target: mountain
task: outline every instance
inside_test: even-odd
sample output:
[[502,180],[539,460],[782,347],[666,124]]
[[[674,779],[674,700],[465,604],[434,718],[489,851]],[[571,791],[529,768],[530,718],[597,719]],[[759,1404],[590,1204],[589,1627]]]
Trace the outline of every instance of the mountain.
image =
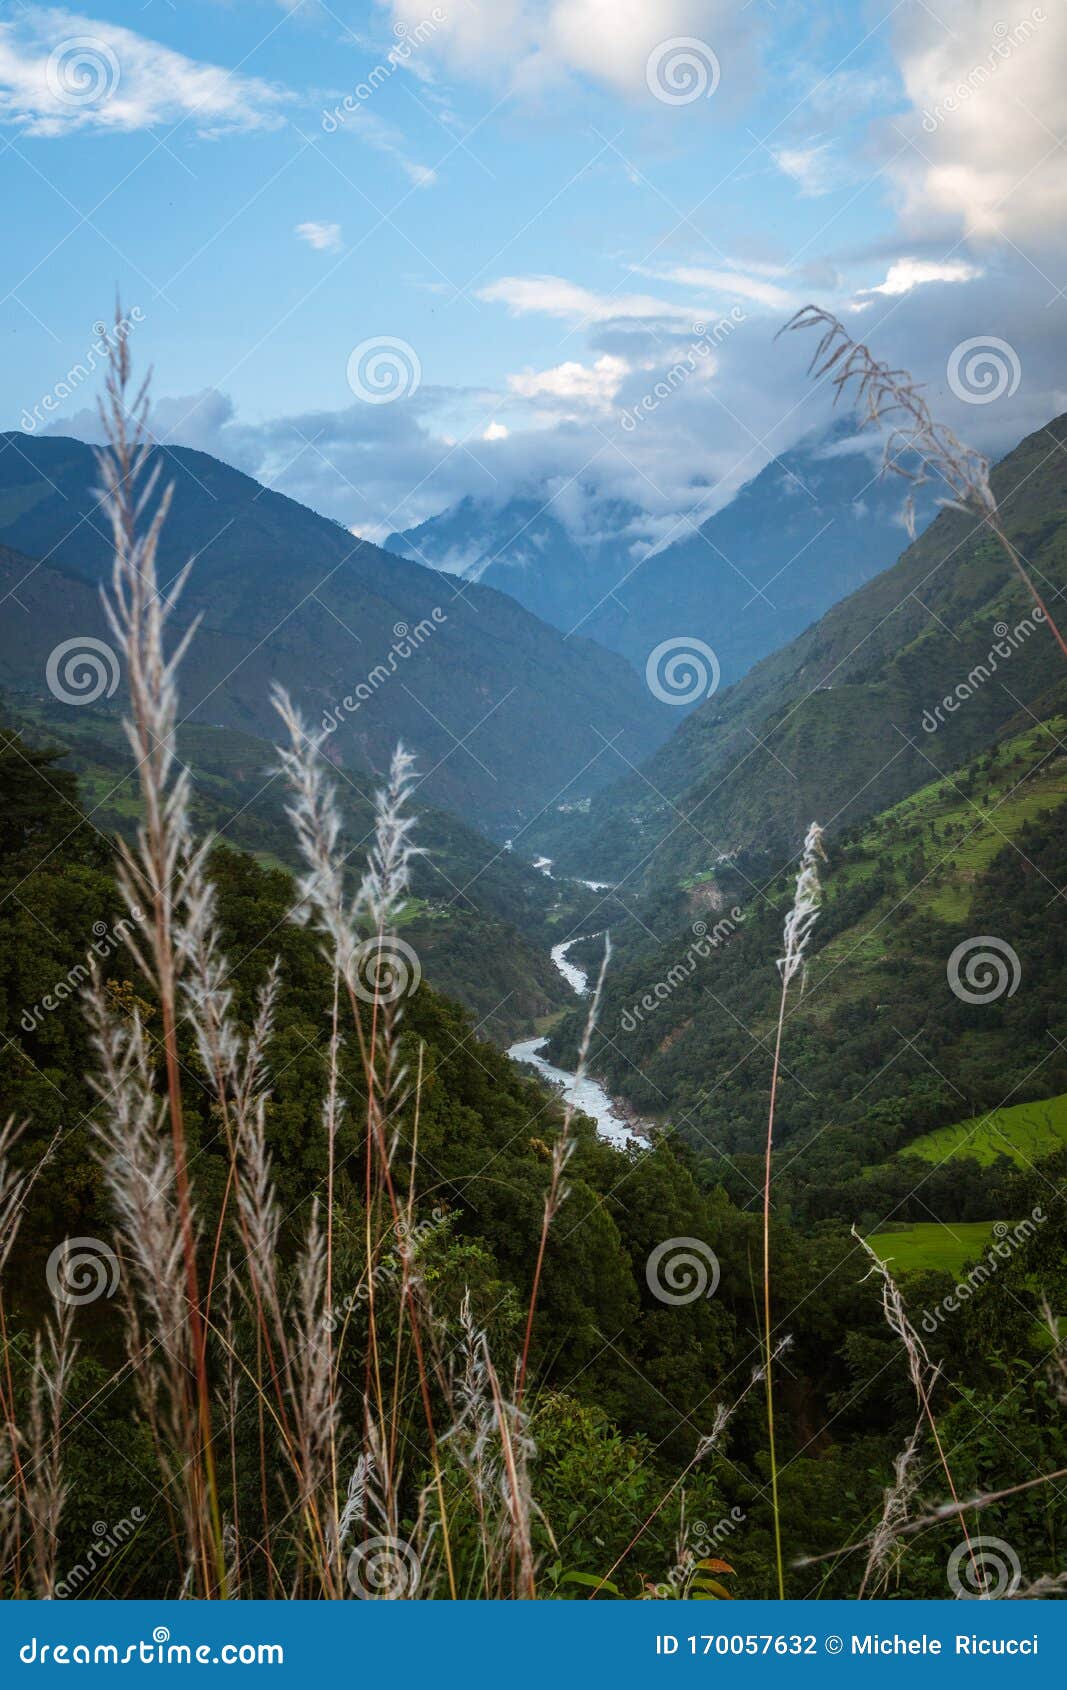
[[[812,818],[836,832],[894,803],[986,745],[1023,708],[1037,709],[1044,694],[1061,680],[1062,657],[995,538],[966,513],[945,509],[893,567],[838,604],[798,638],[754,667],[739,683],[701,704],[641,770],[579,810],[556,811],[538,830],[540,848],[579,874],[615,880],[626,872],[675,895],[715,879],[720,858],[749,858],[747,873],[756,883],[791,854]],[[1008,533],[1052,603],[1067,585],[1067,416],[1061,416],[1026,439],[994,469],[992,478]]]
[[[389,554],[206,454],[183,448],[157,448],[153,456],[175,491],[160,550],[160,579],[167,584],[191,556],[195,561],[174,627],[196,612],[204,618],[182,678],[192,718],[270,737],[275,728],[268,693],[274,679],[287,684],[312,721],[328,729],[338,759],[350,766],[380,772],[400,737],[416,752],[427,798],[501,837],[569,789],[582,797],[649,752],[674,724],[625,661],[584,638],[567,640],[508,597],[483,585],[470,585]],[[58,642],[81,637],[108,640],[95,589],[110,571],[110,537],[96,496],[97,473],[92,449],[73,439],[0,435],[0,547],[0,586],[14,607],[0,636],[0,685],[44,697],[46,661]]]
[[[598,532],[587,537],[568,528],[549,493],[517,497],[500,507],[469,498],[413,530],[389,538],[390,550],[508,591],[531,610],[569,634],[578,632],[623,655],[643,674],[650,653],[665,640],[700,641],[714,650],[725,684],[738,679],[758,660],[782,645],[896,558],[903,539],[901,483],[879,478],[870,441],[856,442],[852,425],[843,423],[773,460],[723,508],[697,528],[681,523],[679,536],[661,550],[648,554],[638,508],[616,505],[598,512]],[[922,521],[932,515],[933,499],[927,495],[919,508]]]

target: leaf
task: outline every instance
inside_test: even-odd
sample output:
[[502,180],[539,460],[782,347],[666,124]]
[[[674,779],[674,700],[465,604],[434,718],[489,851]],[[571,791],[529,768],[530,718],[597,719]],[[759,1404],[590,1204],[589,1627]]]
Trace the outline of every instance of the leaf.
[[563,1584],[571,1583],[593,1588],[613,1596],[621,1597],[621,1593],[616,1585],[595,1575],[577,1571],[569,1571],[563,1574],[559,1582]]
[[[701,1578],[692,1580],[691,1589],[694,1599],[709,1599],[713,1596],[723,1600],[733,1600],[732,1595],[720,1582],[707,1578]],[[701,1593],[705,1593],[701,1598]]]
[[708,1571],[733,1574],[736,1570],[723,1560],[715,1558],[707,1558],[696,1562],[697,1566]]

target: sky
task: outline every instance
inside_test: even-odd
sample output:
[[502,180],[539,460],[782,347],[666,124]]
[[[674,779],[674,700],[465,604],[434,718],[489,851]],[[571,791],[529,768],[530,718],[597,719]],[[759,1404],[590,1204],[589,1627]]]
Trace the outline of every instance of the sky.
[[813,300],[925,383],[932,406],[962,437],[995,455],[1067,407],[1067,9],[1061,0],[747,0],[210,0],[93,0],[88,10],[0,3],[0,155],[7,229],[3,263],[4,429],[94,436],[100,332],[120,296],[139,363],[153,365],[154,426],[160,440],[209,451],[376,540],[469,496],[495,503],[536,490],[577,533],[608,532],[624,507],[635,545],[659,544],[685,514],[708,515],[775,455],[828,425],[829,394],[805,373],[811,346],[774,336],[795,309]]

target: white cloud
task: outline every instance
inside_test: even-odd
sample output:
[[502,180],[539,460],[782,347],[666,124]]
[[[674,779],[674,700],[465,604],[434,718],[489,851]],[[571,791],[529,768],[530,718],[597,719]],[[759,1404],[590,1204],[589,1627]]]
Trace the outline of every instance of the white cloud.
[[829,192],[836,185],[837,167],[829,143],[823,142],[797,147],[782,147],[774,152],[774,160],[780,170],[796,182],[805,197],[818,197]]
[[512,391],[522,397],[532,399],[544,398],[559,402],[565,414],[571,414],[576,407],[606,408],[614,398],[629,367],[625,359],[605,353],[590,366],[577,361],[569,361],[543,371],[528,371],[508,376],[508,384]]
[[928,261],[911,258],[903,258],[891,264],[884,281],[873,288],[860,290],[861,294],[878,294],[894,297],[908,293],[918,286],[931,283],[961,283],[977,279],[982,273],[979,268],[963,260]]
[[600,294],[563,278],[551,275],[504,277],[478,291],[477,297],[487,302],[507,304],[513,315],[542,314],[577,322],[599,323],[622,318],[678,320],[691,323],[699,313],[695,306],[681,306],[649,295],[629,294]]
[[[1058,0],[1011,12],[998,0],[940,0],[935,12],[916,5],[897,17],[896,46],[900,70],[913,111],[902,127],[911,145],[895,169],[909,229],[947,228],[980,239],[1007,233],[1012,239],[1053,235],[1067,214],[1067,175],[1059,142],[1067,132],[1067,8]],[[890,135],[890,145],[899,146],[899,136]]]
[[335,251],[341,248],[341,226],[336,223],[327,223],[312,221],[306,221],[297,225],[294,231],[297,236],[315,249],[322,251]]
[[99,21],[59,8],[26,8],[11,21],[0,24],[0,121],[18,126],[25,134],[51,138],[84,128],[125,133],[163,122],[194,121],[198,133],[211,136],[228,130],[273,127],[282,121],[278,108],[289,98],[286,92],[261,80],[193,59],[115,24]]
[[[793,296],[784,289],[756,276],[749,276],[730,269],[714,269],[690,265],[675,265],[660,268],[632,267],[635,272],[653,279],[671,281],[694,288],[713,289],[729,298],[747,299],[775,310],[787,309],[794,304]],[[760,270],[759,266],[753,265],[752,270]]]
[[[646,72],[650,53],[662,42],[689,37],[707,46],[729,69],[729,77],[739,85],[751,78],[748,49],[758,27],[753,13],[742,16],[732,0],[468,0],[447,8],[447,17],[423,50],[441,59],[455,72],[527,92],[535,92],[568,76],[580,76],[651,104]],[[426,13],[425,0],[379,0],[398,22],[413,30]]]

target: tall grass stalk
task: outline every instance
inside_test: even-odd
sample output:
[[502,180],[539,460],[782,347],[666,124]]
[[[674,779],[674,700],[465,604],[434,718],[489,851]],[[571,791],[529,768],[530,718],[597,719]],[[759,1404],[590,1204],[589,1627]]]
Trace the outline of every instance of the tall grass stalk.
[[1067,644],[1006,528],[991,484],[989,462],[980,452],[960,441],[951,429],[936,420],[911,373],[879,362],[865,343],[855,341],[834,314],[810,303],[795,314],[779,333],[815,330],[821,335],[808,370],[816,379],[830,378],[837,399],[851,393],[860,407],[863,422],[884,430],[883,473],[897,474],[909,483],[904,515],[910,535],[914,538],[914,489],[936,478],[943,482],[953,496],[941,503],[974,516],[993,534],[1045,621],[1066,658]]
[[790,985],[804,971],[807,946],[822,903],[819,866],[826,859],[822,827],[812,822],[805,837],[792,905],[786,918],[783,933],[783,955],[777,962],[781,984],[772,1067],[765,1153],[763,1200],[763,1287],[765,1392],[778,1597],[784,1600],[784,1572],[782,1551],[774,1413],[770,1240],[770,1223],[773,1139],[784,1024]]

